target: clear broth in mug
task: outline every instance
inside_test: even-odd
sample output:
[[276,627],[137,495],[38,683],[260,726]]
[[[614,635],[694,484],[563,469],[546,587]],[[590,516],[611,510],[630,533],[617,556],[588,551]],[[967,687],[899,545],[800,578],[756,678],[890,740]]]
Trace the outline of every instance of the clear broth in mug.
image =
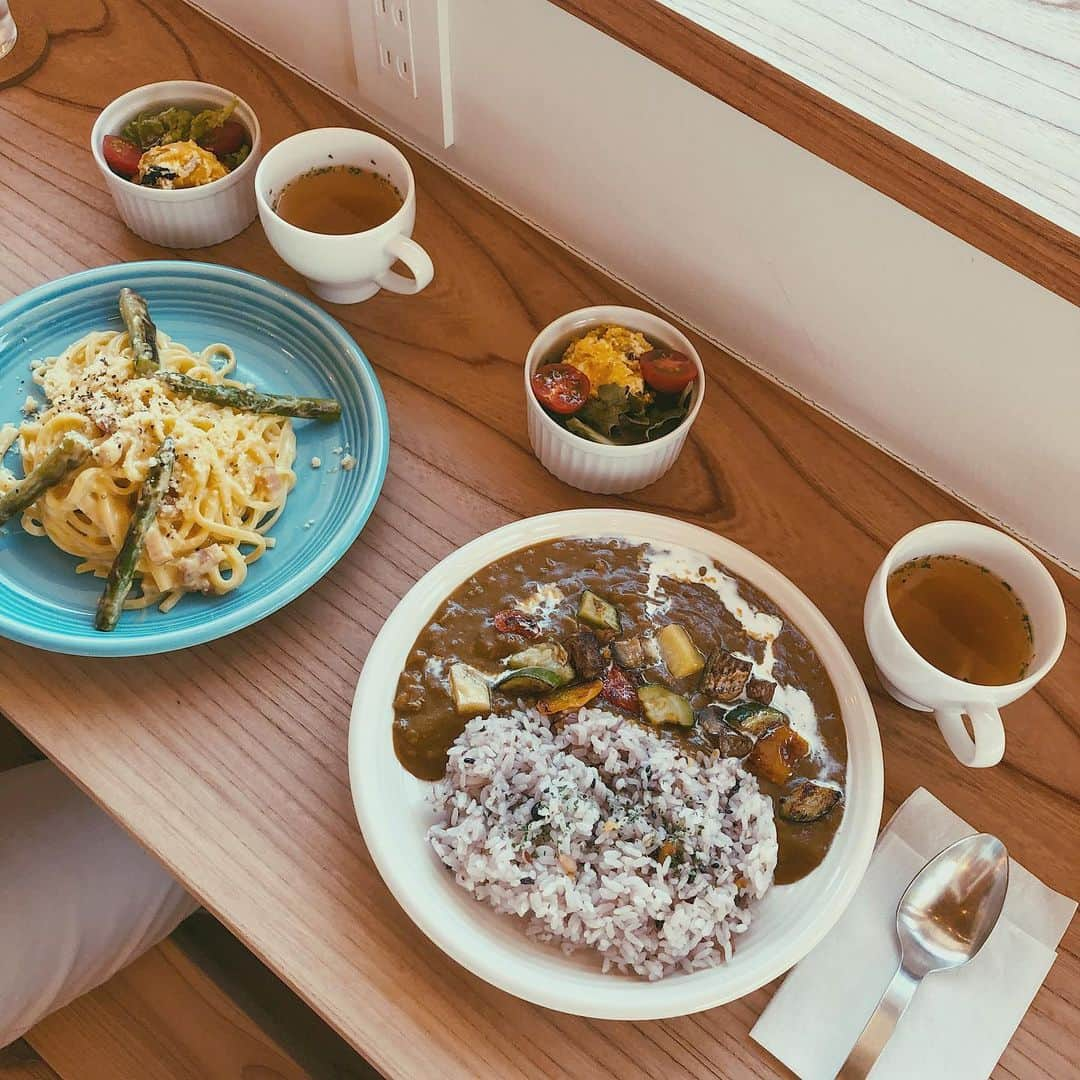
[[287,222],[306,231],[331,235],[343,235],[364,232],[385,223],[402,207],[403,199],[396,187],[383,175],[354,166],[341,165],[314,169],[294,179],[284,188],[274,207],[276,213]]
[[1030,618],[1022,602],[1009,585],[987,568],[956,555],[931,555],[911,560],[890,573],[887,583],[888,603],[901,633],[917,652],[935,668],[958,679],[981,685],[1007,685],[1024,677],[1033,659],[1033,636]]

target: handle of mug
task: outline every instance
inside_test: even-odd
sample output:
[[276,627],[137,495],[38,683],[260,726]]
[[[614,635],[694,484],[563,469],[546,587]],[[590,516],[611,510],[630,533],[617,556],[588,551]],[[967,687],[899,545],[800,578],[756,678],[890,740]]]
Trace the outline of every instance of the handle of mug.
[[396,236],[387,245],[387,250],[410,269],[414,278],[409,278],[392,270],[387,270],[375,280],[383,288],[396,293],[411,295],[420,292],[434,279],[434,267],[431,259],[423,248],[409,237]]
[[[935,709],[935,719],[951,751],[962,764],[971,767],[988,767],[996,765],[1004,755],[1005,737],[1003,724],[998,709],[988,705],[969,705],[962,708]],[[970,718],[974,740],[968,733],[963,718],[965,714]]]

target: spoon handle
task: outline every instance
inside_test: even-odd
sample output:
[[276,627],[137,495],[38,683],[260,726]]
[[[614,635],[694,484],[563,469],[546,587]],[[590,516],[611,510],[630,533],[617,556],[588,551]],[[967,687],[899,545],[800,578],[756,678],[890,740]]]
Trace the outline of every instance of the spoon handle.
[[911,1000],[921,980],[907,972],[901,965],[889,984],[838,1074],[838,1080],[861,1080],[869,1074]]

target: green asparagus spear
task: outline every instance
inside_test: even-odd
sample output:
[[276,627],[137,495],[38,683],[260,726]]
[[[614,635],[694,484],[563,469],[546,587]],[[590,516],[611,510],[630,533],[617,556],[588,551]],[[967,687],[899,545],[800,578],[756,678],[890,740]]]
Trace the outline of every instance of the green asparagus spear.
[[91,443],[79,432],[71,432],[65,436],[33,470],[4,495],[0,496],[0,525],[20,513],[36,501],[44,491],[63,480],[68,474],[82,465],[92,450]]
[[158,371],[157,378],[176,393],[222,406],[227,406],[243,411],[313,419],[337,420],[341,415],[341,404],[333,399],[267,394],[244,387],[208,383],[173,371]]
[[129,288],[122,288],[119,297],[119,310],[129,334],[135,358],[135,375],[142,377],[148,376],[158,369],[159,363],[156,328],[150,316],[146,302],[142,297]]
[[96,628],[101,631],[111,631],[117,624],[124,603],[132,587],[137,564],[144,548],[146,534],[155,522],[161,500],[169,486],[175,460],[175,450],[172,438],[167,436],[156,453],[141,488],[124,541],[110,569],[106,585],[98,605],[95,621]]

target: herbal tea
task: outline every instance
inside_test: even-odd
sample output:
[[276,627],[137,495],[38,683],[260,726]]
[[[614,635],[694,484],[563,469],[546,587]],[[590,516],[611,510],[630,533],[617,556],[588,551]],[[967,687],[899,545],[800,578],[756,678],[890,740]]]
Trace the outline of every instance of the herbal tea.
[[1029,615],[1011,587],[989,570],[960,556],[934,555],[911,560],[895,570],[887,580],[888,603],[901,633],[922,657],[939,670],[961,680],[980,685],[1005,685],[1022,679],[1033,659],[1033,636]]
[[343,235],[363,232],[385,223],[402,207],[403,198],[394,185],[382,175],[353,166],[332,166],[311,171],[296,178],[284,188],[274,208],[276,213],[287,222],[306,231],[332,235]]

